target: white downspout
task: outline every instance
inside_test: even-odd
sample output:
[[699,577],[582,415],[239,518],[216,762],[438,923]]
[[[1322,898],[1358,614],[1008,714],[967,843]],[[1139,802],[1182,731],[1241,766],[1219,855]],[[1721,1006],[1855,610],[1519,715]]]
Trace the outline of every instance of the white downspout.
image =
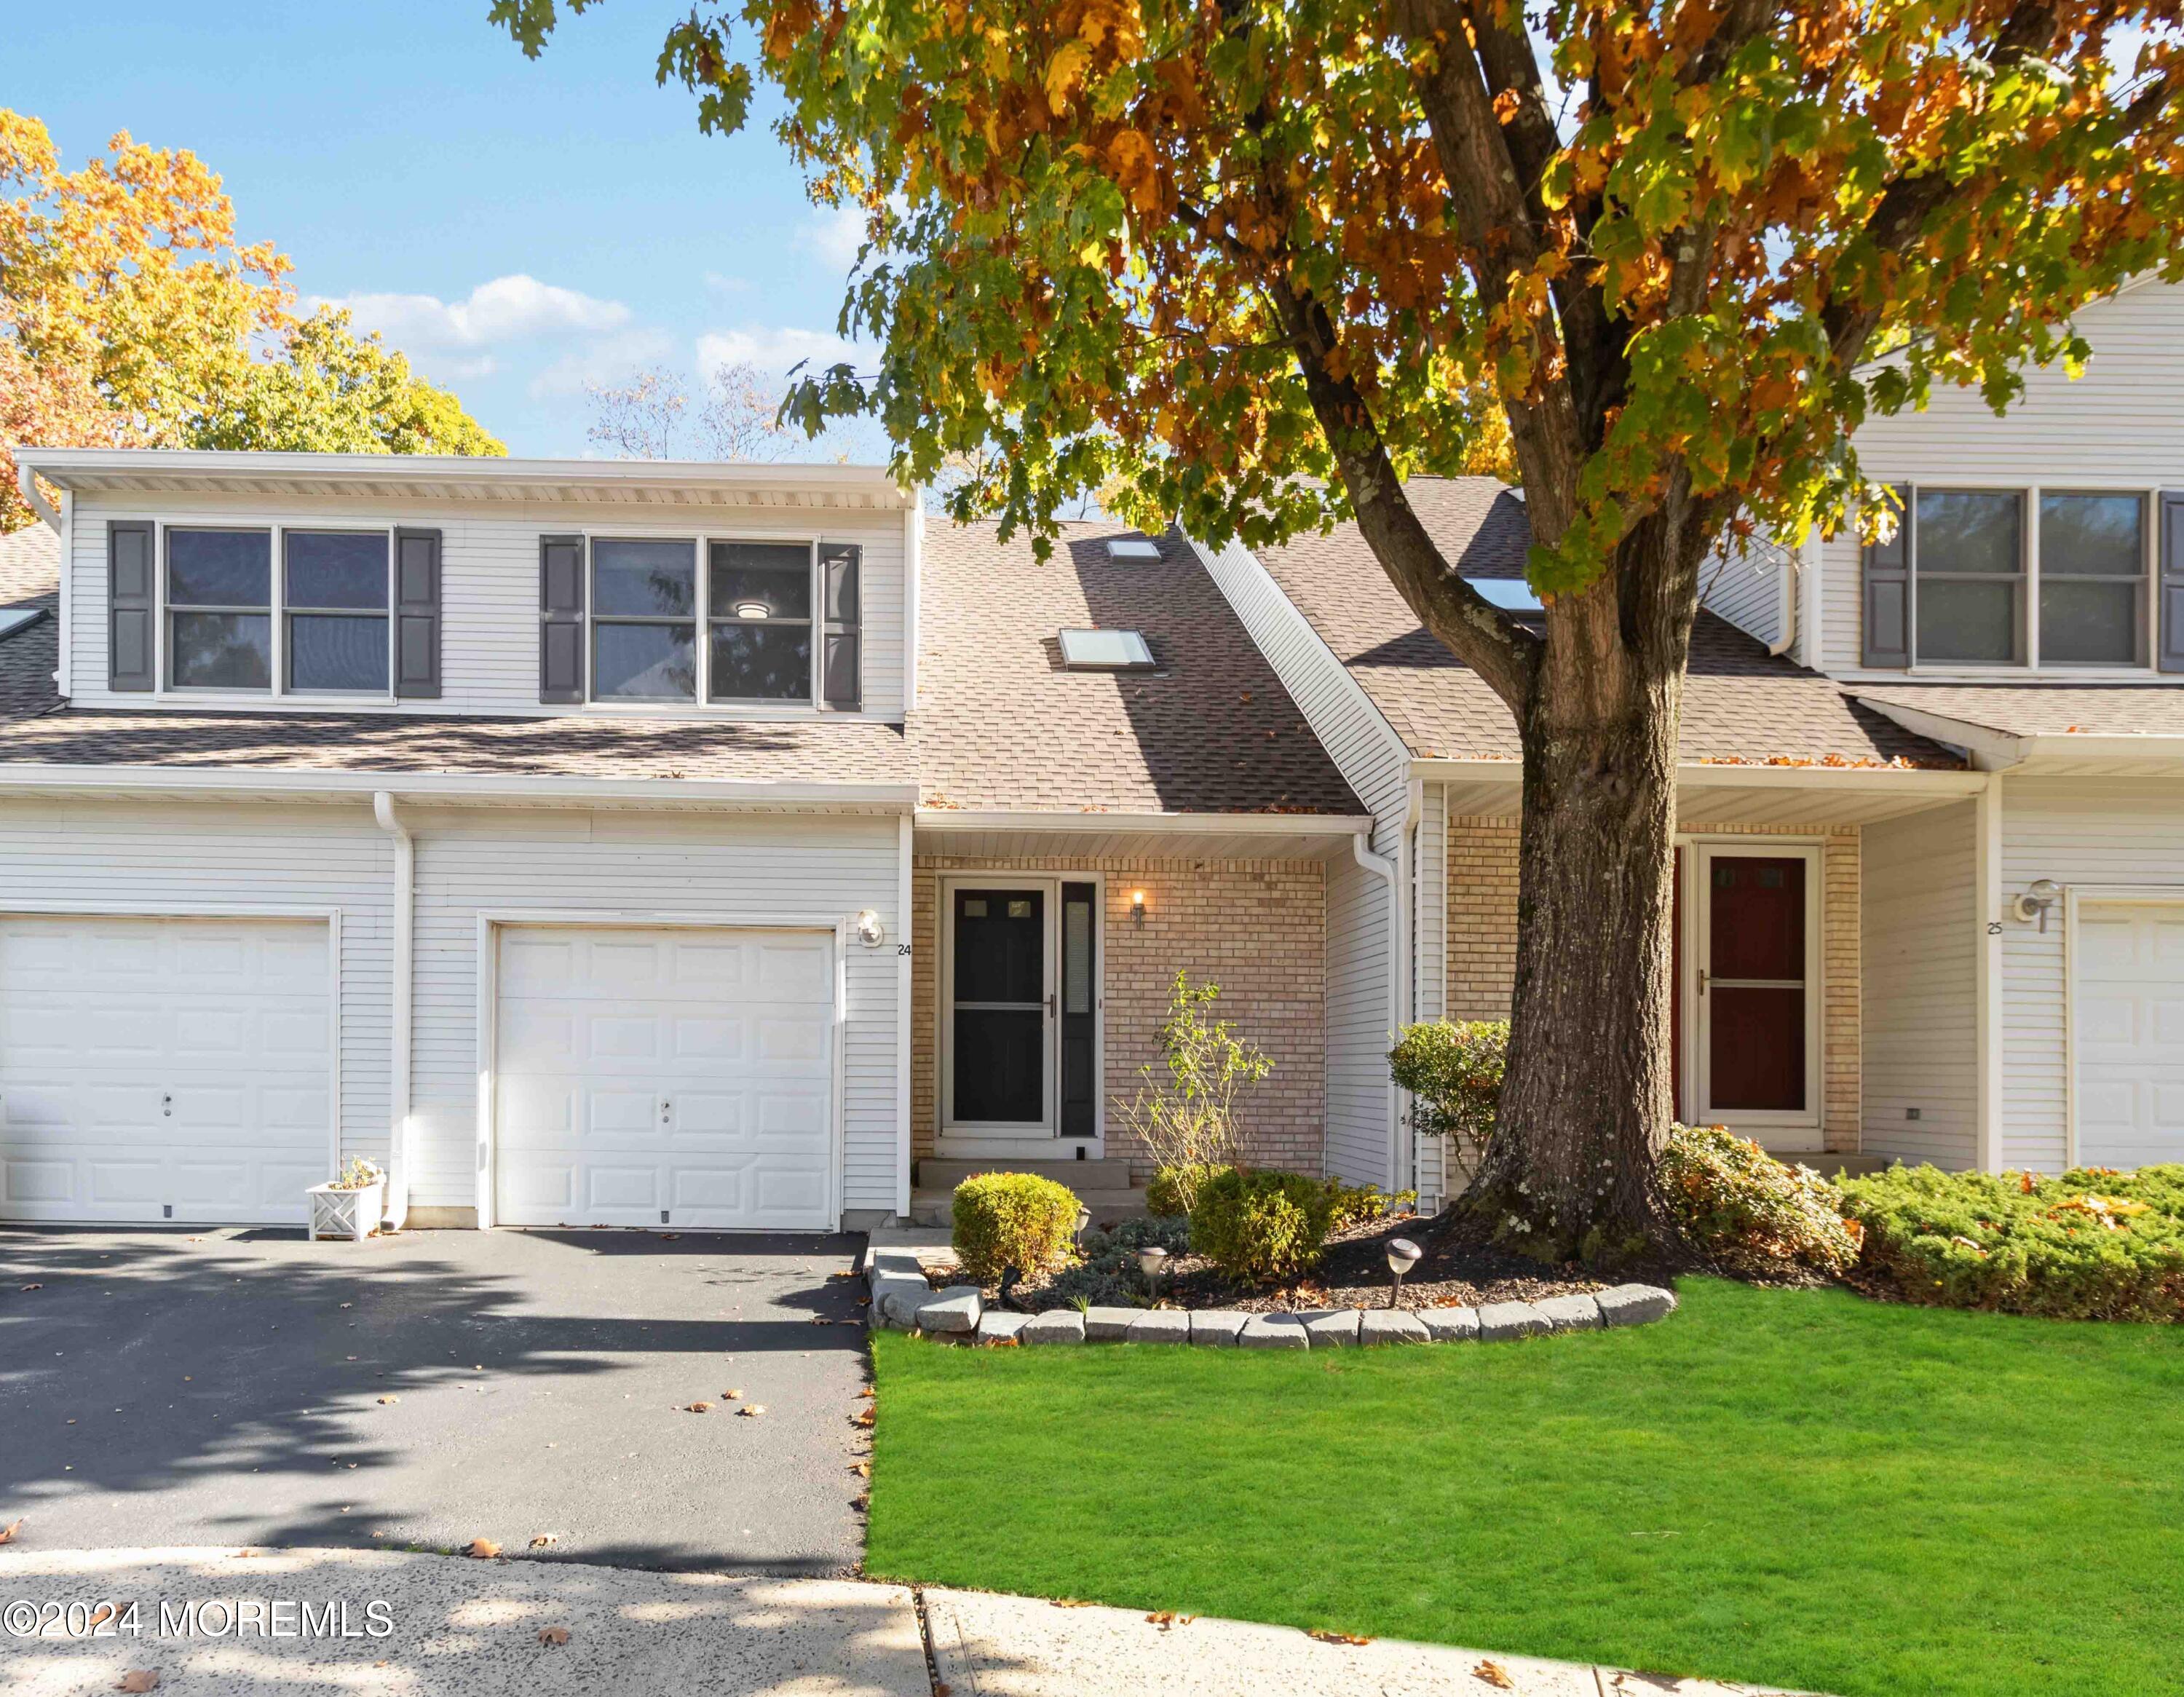
[[2003,775],[1990,771],[1975,799],[1975,882],[1978,893],[1975,1002],[1977,1032],[1975,1157],[1980,1171],[2001,1171],[2003,1155],[2001,1121],[2003,1097],[2003,965],[2002,955],[2003,904]]
[[1789,651],[1797,643],[1800,584],[1808,558],[1817,551],[1817,541],[1809,536],[1793,557],[1785,560],[1779,581],[1779,620],[1781,634],[1780,640],[1768,646],[1769,655],[1778,658]]
[[913,982],[916,962],[906,947],[913,939],[914,820],[910,813],[900,817],[898,836],[897,1045],[896,1112],[898,1138],[896,1171],[897,1215],[906,1222],[910,1216],[913,1141],[911,1076]]
[[[1392,1016],[1397,1013],[1397,991],[1401,978],[1394,943],[1400,934],[1401,882],[1397,862],[1371,849],[1371,827],[1357,832],[1352,837],[1353,852],[1357,865],[1382,881],[1388,889],[1390,918],[1390,1010]],[[1392,1181],[1396,1128],[1400,1126],[1401,1099],[1391,1078],[1387,1085],[1389,1122],[1390,1176]]]
[[406,1222],[412,1166],[410,1133],[411,1102],[415,852],[413,836],[397,815],[393,795],[382,790],[373,795],[375,821],[393,838],[394,857],[393,904],[393,926],[392,976],[388,1218],[396,1230]]
[[17,488],[35,513],[58,533],[63,529],[61,515],[45,497],[38,487],[36,475],[30,466],[18,461]]

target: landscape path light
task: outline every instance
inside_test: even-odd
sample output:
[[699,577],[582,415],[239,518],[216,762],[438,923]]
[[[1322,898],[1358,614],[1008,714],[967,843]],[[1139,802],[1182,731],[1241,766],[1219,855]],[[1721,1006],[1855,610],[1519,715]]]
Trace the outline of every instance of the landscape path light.
[[1169,1251],[1157,1245],[1147,1245],[1138,1251],[1137,1260],[1140,1271],[1147,1280],[1149,1289],[1156,1303],[1158,1299],[1157,1279],[1169,1259]]
[[1386,1258],[1393,1279],[1389,1309],[1397,1307],[1402,1280],[1422,1258],[1423,1252],[1419,1245],[1408,1238],[1397,1238],[1390,1240],[1386,1246]]

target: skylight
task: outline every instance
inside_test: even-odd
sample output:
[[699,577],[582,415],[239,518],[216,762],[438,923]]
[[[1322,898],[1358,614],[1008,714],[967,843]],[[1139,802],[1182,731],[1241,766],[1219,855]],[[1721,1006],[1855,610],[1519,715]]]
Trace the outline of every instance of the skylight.
[[0,609],[0,640],[4,640],[36,623],[44,616],[45,609],[34,607]]
[[1155,664],[1148,645],[1140,633],[1129,629],[1106,628],[1099,629],[1064,629],[1058,633],[1064,665],[1072,670],[1123,670],[1151,669]]
[[1541,612],[1543,607],[1538,593],[1522,578],[1500,579],[1469,579],[1470,585],[1492,604],[1505,610],[1520,612]]
[[1110,537],[1106,544],[1107,555],[1111,561],[1117,563],[1157,563],[1163,558],[1156,543],[1144,537]]

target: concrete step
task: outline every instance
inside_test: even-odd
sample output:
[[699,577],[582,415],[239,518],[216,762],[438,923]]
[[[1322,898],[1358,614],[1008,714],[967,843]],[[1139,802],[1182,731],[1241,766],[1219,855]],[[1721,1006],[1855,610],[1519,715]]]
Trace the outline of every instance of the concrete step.
[[1878,1173],[1896,1164],[1896,1158],[1875,1155],[1850,1154],[1830,1154],[1811,1155],[1786,1156],[1785,1160],[1809,1166],[1826,1177],[1863,1177]]
[[923,1188],[949,1191],[967,1177],[995,1171],[1032,1173],[1064,1184],[1081,1195],[1089,1191],[1121,1191],[1132,1188],[1129,1161],[1120,1158],[1076,1160],[998,1159],[978,1160],[928,1156],[917,1161],[916,1184]]
[[[1103,1225],[1124,1218],[1143,1217],[1145,1214],[1145,1193],[1140,1189],[1082,1190],[1071,1187],[1090,1213],[1094,1226]],[[910,1221],[914,1227],[944,1227],[952,1224],[953,1190],[922,1188],[912,1192]]]

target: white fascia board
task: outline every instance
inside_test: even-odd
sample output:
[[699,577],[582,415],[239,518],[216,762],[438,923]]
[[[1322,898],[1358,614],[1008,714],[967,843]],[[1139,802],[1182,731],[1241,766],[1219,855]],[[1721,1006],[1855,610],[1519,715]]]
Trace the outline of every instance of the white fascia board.
[[791,804],[861,805],[907,812],[917,798],[916,784],[664,779],[649,780],[598,779],[579,776],[385,771],[266,771],[233,768],[0,763],[0,793],[99,790],[369,798],[381,792],[399,799],[667,803],[704,803],[727,807]]
[[13,450],[19,465],[64,488],[85,481],[141,475],[174,480],[199,479],[215,487],[224,481],[298,478],[335,483],[393,482],[608,487],[621,486],[744,490],[769,488],[878,497],[882,504],[906,508],[918,498],[883,466],[688,461],[517,459],[473,456],[287,453],[173,449],[125,449],[20,447]]
[[[1747,765],[1724,762],[1682,762],[1676,768],[1679,787],[1801,789],[1890,793],[1922,792],[1954,796],[1977,794],[1984,781],[1978,772],[1881,766]],[[1522,787],[1522,763],[1517,760],[1426,759],[1412,762],[1412,776],[1435,782],[1500,783],[1514,789]]]
[[1002,811],[920,808],[914,817],[919,831],[1095,832],[1343,837],[1372,828],[1372,816],[1311,814]]

